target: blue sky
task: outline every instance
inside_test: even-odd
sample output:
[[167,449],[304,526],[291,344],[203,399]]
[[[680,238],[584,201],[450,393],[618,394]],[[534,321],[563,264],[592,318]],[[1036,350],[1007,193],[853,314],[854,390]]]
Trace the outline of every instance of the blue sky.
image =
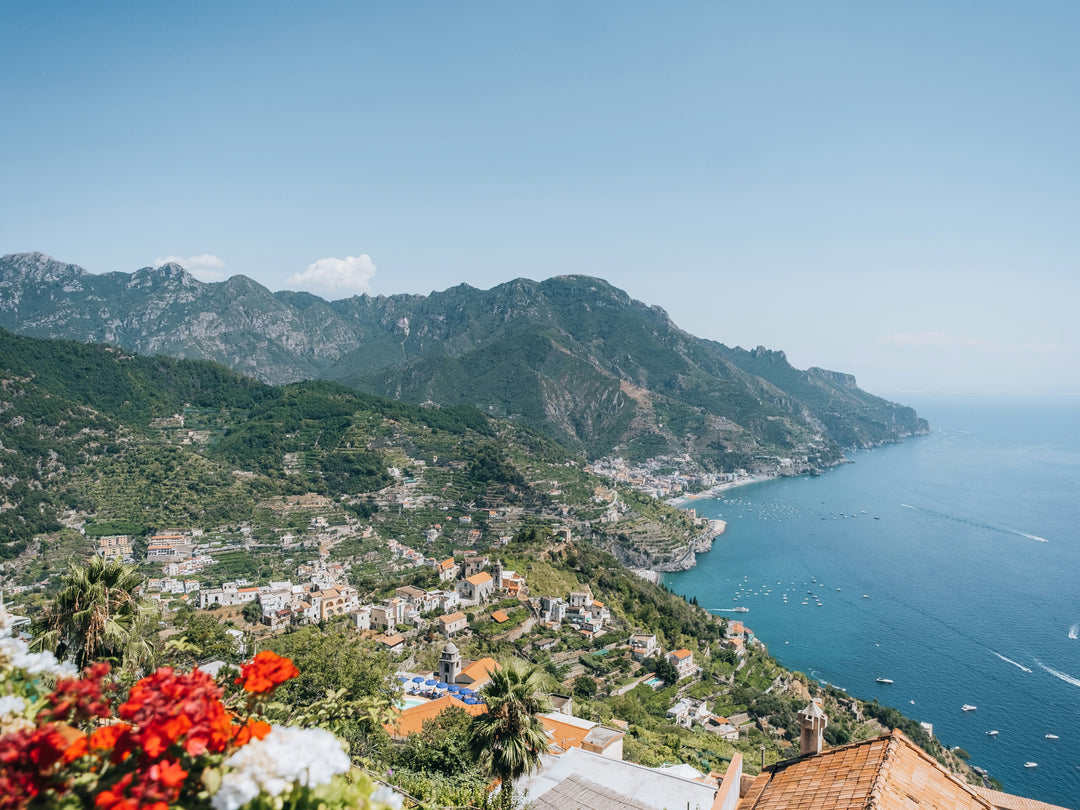
[[485,289],[513,278],[580,273],[603,277],[649,304],[660,304],[683,329],[730,344],[784,349],[797,367],[816,365],[854,373],[864,389],[890,396],[940,392],[1080,394],[1080,57],[1075,47],[1080,2],[769,2],[647,3],[622,0],[608,3],[21,3],[0,9],[0,177],[0,253],[40,250],[94,272],[125,271],[175,257],[206,281],[243,273],[274,289],[308,289],[325,297],[434,291],[465,282]]

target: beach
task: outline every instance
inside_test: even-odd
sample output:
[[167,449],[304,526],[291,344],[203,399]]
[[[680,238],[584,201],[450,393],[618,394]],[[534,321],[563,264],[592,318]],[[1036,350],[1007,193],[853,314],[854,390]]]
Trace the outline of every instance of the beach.
[[699,499],[710,498],[735,488],[774,480],[780,476],[773,474],[759,474],[716,485],[706,490],[681,496],[667,500],[666,503],[671,506],[680,507]]

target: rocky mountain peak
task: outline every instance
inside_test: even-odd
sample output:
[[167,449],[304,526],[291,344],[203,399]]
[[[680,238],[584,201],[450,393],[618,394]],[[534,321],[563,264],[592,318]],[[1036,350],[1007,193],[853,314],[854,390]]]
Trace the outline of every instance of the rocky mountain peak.
[[141,287],[154,287],[167,289],[190,288],[196,288],[202,286],[201,282],[185,270],[179,263],[169,262],[158,266],[141,268],[132,275],[128,285],[132,288]]
[[86,275],[86,271],[76,265],[60,262],[44,253],[36,251],[27,253],[9,254],[0,257],[0,275],[11,281],[18,280],[40,284],[62,284]]

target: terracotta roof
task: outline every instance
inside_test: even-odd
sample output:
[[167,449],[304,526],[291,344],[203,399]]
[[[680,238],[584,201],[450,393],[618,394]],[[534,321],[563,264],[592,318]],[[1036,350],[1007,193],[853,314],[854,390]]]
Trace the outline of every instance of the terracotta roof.
[[454,613],[443,616],[439,618],[439,622],[444,625],[450,624],[457,621],[463,620],[467,618],[465,613],[459,611]]
[[392,736],[402,738],[421,731],[425,721],[436,717],[448,709],[456,706],[462,708],[474,717],[486,711],[487,707],[482,704],[469,705],[449,694],[440,698],[400,711],[392,722],[384,725],[384,729]]
[[556,720],[548,715],[540,715],[539,718],[550,738],[553,749],[557,747],[563,751],[581,747],[583,741],[591,729]]
[[489,657],[485,657],[476,661],[463,669],[454,680],[459,681],[463,678],[467,679],[472,683],[489,680],[489,673],[498,669],[499,665],[495,660]]
[[1003,810],[1067,810],[1058,806],[1035,800],[1004,793],[977,786],[971,786],[979,795],[989,800],[994,806]]
[[509,617],[505,611],[501,610],[497,610],[491,614],[492,618],[498,623],[503,623],[509,620]]
[[493,580],[490,574],[486,572],[481,572],[465,579],[466,581],[475,586],[491,581]]
[[404,642],[404,637],[399,635],[391,636],[382,635],[375,639],[390,648],[394,647]]
[[904,810],[917,806],[922,810],[993,810],[994,805],[950,773],[897,729],[890,734],[778,763],[763,770],[738,805],[738,810]]
[[454,562],[453,558],[449,558],[439,563],[438,569],[442,570],[446,570],[454,566]]
[[692,655],[692,652],[687,649],[683,648],[672,652],[671,655],[677,659],[681,660],[688,657]]

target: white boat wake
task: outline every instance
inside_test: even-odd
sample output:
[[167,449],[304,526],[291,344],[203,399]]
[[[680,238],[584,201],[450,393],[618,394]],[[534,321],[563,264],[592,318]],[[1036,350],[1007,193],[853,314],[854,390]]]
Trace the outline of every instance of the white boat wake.
[[1036,662],[1043,670],[1064,681],[1075,686],[1080,687],[1080,679],[1074,677],[1047,666],[1036,659]]
[[925,507],[918,507],[902,502],[899,506],[933,515],[940,518],[986,530],[994,531],[1046,543],[1047,539],[1040,536],[1014,529],[981,522],[945,513]]
[[991,650],[995,656],[1004,661],[1017,667],[1027,673],[1031,673],[1033,670],[1021,664],[998,653]]
[[1074,640],[1078,638],[1078,634],[1080,634],[1080,625],[1074,623],[1070,628],[1068,632],[1068,638]]

